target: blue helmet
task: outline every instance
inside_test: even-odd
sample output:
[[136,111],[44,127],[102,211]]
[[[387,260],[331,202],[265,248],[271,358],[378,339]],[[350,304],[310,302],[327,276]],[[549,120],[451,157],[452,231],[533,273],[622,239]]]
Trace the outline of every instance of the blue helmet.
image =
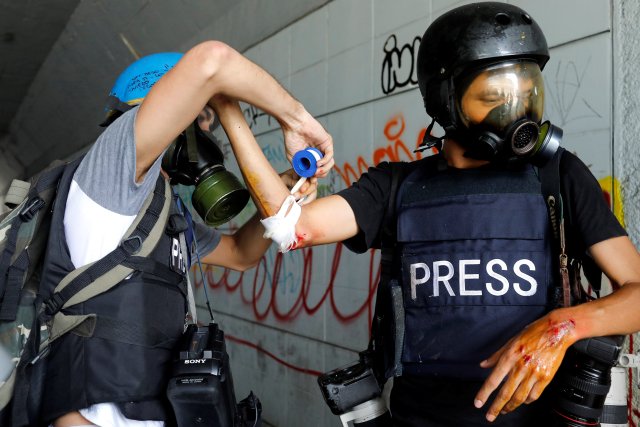
[[130,65],[120,74],[110,92],[108,102],[106,107],[107,115],[106,119],[101,125],[106,126],[113,122],[116,118],[133,107],[141,103],[153,85],[180,60],[183,54],[174,52],[159,53],[152,54],[139,59]]

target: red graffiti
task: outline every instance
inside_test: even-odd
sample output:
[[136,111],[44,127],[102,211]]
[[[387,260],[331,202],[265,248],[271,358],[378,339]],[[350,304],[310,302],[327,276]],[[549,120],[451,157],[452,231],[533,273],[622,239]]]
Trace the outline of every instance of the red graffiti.
[[269,351],[265,349],[260,345],[251,342],[228,334],[224,334],[228,341],[236,343],[242,345],[246,346],[266,355],[278,363],[286,367],[295,371],[317,377],[323,374],[322,372],[306,368],[301,367],[294,365],[275,355]]
[[[340,176],[346,186],[350,186],[352,182],[356,180],[370,167],[378,164],[383,161],[400,161],[404,160],[409,161],[418,160],[422,158],[422,152],[413,153],[413,150],[408,148],[402,138],[406,126],[404,118],[400,113],[390,118],[384,127],[383,133],[389,144],[382,148],[375,149],[372,155],[370,164],[362,156],[358,156],[355,162],[355,168],[351,163],[347,162],[341,168],[336,165],[335,170]],[[418,133],[415,144],[415,149],[421,144],[427,129],[423,127]],[[438,151],[434,148],[432,150],[434,153]]]
[[[216,279],[214,273],[215,267],[205,266],[205,278],[208,286],[213,289],[223,289],[230,293],[238,291],[244,304],[251,305],[255,319],[262,321],[272,314],[278,321],[285,322],[293,320],[303,312],[310,316],[314,315],[327,300],[334,316],[342,323],[348,323],[365,314],[370,322],[372,315],[374,298],[380,274],[379,266],[375,259],[375,250],[370,250],[369,278],[368,291],[364,301],[353,310],[346,312],[339,308],[336,301],[335,288],[336,279],[341,263],[343,244],[337,243],[335,247],[328,279],[324,286],[325,290],[317,302],[311,303],[309,294],[313,269],[313,260],[314,248],[304,248],[299,250],[303,257],[301,281],[298,292],[293,303],[289,303],[289,308],[283,310],[278,303],[278,288],[283,283],[282,272],[283,254],[277,253],[270,277],[267,268],[267,261],[264,256],[253,272],[251,294],[247,295],[245,289],[241,285],[248,273],[239,273],[235,280],[230,279],[232,270],[225,269],[220,277]],[[196,288],[203,287],[202,280],[195,273],[194,280]],[[273,284],[269,291],[268,287],[269,283]],[[323,286],[315,282],[314,286]],[[265,297],[268,302],[264,304]]]

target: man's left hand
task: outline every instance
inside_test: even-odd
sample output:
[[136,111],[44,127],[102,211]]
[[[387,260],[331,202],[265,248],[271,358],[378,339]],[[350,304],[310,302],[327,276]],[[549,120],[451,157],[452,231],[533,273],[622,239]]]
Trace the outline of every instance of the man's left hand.
[[566,351],[577,339],[575,331],[575,323],[572,319],[562,320],[553,320],[550,314],[532,323],[518,335],[512,339],[489,358],[481,363],[481,367],[486,368],[493,367],[493,371],[484,383],[477,395],[474,403],[477,408],[482,407],[489,397],[500,385],[506,376],[506,380],[500,389],[487,413],[487,420],[492,421],[500,414],[505,414],[514,410],[523,403],[530,403],[538,399],[557,371],[562,361]]

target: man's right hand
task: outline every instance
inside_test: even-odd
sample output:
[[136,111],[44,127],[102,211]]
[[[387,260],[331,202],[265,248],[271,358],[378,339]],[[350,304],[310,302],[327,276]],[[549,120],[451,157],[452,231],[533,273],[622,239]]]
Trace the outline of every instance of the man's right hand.
[[323,153],[323,158],[317,162],[317,169],[315,177],[321,178],[326,176],[334,165],[333,150],[333,141],[331,136],[314,117],[309,114],[301,105],[299,111],[291,124],[281,120],[284,137],[287,157],[291,163],[293,157],[296,153],[309,147],[315,147]]

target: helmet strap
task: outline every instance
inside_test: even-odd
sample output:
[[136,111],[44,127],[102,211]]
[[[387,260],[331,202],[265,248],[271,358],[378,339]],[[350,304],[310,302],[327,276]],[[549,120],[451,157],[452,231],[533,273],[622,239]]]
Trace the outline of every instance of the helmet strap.
[[435,123],[435,118],[432,118],[431,122],[428,126],[424,134],[423,139],[421,143],[413,152],[415,153],[422,152],[428,149],[435,147],[438,151],[442,150],[444,136],[438,137],[433,136],[431,133]]

